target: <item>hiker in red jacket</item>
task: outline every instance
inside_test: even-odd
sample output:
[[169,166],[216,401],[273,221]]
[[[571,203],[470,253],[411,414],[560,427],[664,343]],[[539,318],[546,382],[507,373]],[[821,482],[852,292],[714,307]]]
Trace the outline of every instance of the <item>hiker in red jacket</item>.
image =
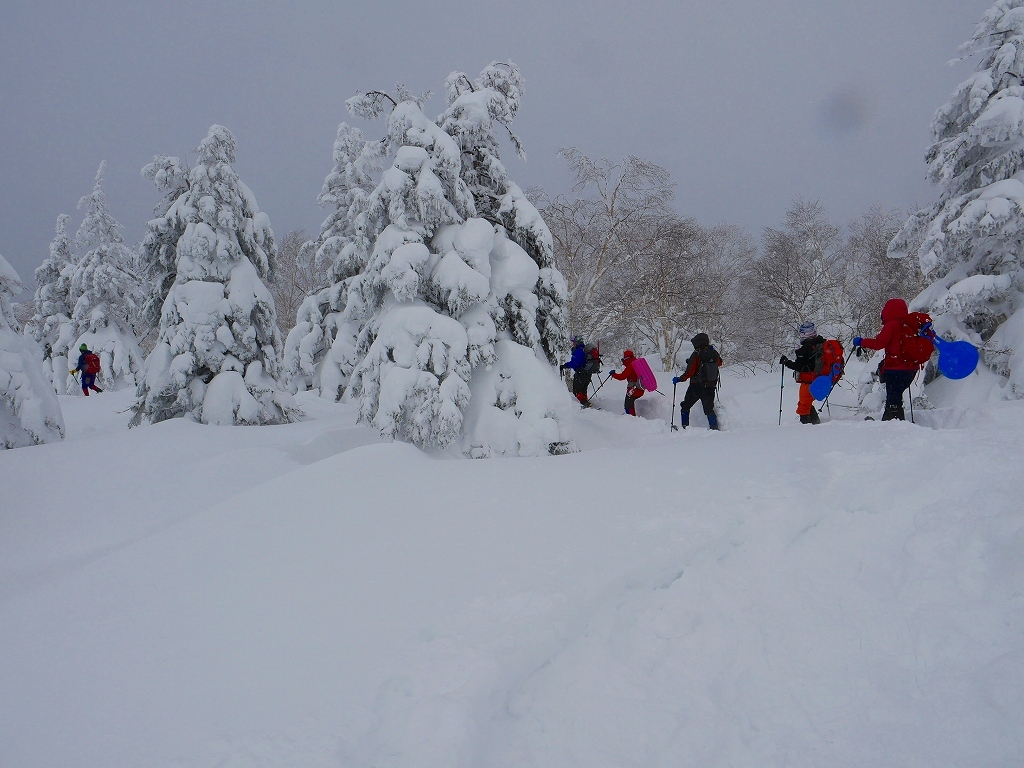
[[639,382],[639,375],[634,371],[633,362],[636,358],[632,350],[626,349],[623,354],[622,361],[624,368],[623,373],[617,373],[613,370],[609,372],[610,376],[617,380],[625,380],[627,384],[626,396],[624,401],[625,413],[636,417],[635,401],[644,395],[645,391]]
[[70,371],[71,375],[81,371],[81,386],[85,396],[89,396],[90,389],[98,393],[104,391],[95,384],[96,375],[101,371],[101,363],[99,358],[95,353],[91,352],[86,344],[82,343],[80,346],[80,354],[76,368]]
[[903,400],[904,392],[910,387],[920,367],[917,363],[904,359],[901,355],[902,341],[905,333],[903,320],[909,313],[906,301],[901,298],[894,298],[887,301],[881,312],[883,327],[880,333],[874,338],[854,337],[853,342],[854,346],[874,350],[885,349],[885,357],[879,369],[879,376],[886,386],[886,405],[882,420],[905,419]]

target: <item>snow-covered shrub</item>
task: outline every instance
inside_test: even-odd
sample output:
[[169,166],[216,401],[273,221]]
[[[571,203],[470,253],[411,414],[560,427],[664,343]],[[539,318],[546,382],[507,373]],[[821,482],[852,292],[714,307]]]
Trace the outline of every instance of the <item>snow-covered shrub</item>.
[[144,375],[139,385],[134,424],[187,415],[208,424],[268,424],[292,421],[301,414],[292,397],[278,385],[280,338],[273,299],[263,280],[272,274],[276,247],[268,216],[259,210],[255,197],[233,169],[236,150],[235,137],[225,128],[214,124],[197,150],[197,160],[183,181],[180,161],[166,157],[142,170],[162,188],[179,193],[160,217],[150,222],[143,258],[149,259],[148,272],[158,281],[153,293],[167,289],[162,301],[158,341],[146,362]]
[[469,456],[551,454],[573,449],[567,430],[569,398],[551,366],[566,347],[563,314],[566,284],[552,263],[551,236],[540,216],[500,163],[494,130],[499,123],[506,127],[518,110],[522,82],[514,65],[494,64],[474,81],[457,72],[448,79],[449,107],[435,122],[424,116],[421,99],[399,87],[396,98],[379,91],[358,95],[346,103],[354,115],[373,119],[388,113],[385,138],[374,143],[349,142],[352,166],[363,170],[385,157],[393,160],[371,192],[363,192],[363,179],[344,187],[351,197],[342,252],[351,254],[333,289],[345,295],[326,304],[339,314],[327,325],[323,299],[314,296],[299,314],[307,329],[293,346],[308,367],[316,366],[316,350],[329,327],[334,334],[331,350],[332,365],[319,368],[322,388],[336,387],[359,404],[360,418],[375,425],[387,439],[406,438],[420,445],[457,446]]
[[1024,266],[1024,75],[1024,0],[998,0],[985,14],[971,39],[961,47],[961,54],[981,56],[977,69],[936,113],[931,126],[934,141],[927,154],[929,179],[940,186],[940,197],[934,205],[911,216],[890,246],[890,256],[902,257],[914,252],[931,284],[912,303],[912,309],[931,312],[937,329],[948,337],[964,338],[984,348],[984,361],[1008,377],[1015,396],[1024,398]]
[[66,228],[70,217],[62,213],[57,219],[54,238],[49,247],[49,256],[35,271],[37,286],[34,298],[35,313],[26,326],[26,332],[42,346],[44,353],[43,363],[46,375],[50,378],[56,392],[63,392],[67,389],[69,349],[75,340],[75,326],[71,319],[74,307],[71,297],[71,287],[75,269],[75,259],[70,238]]
[[0,447],[5,449],[58,441],[64,437],[64,420],[52,384],[42,367],[43,353],[38,344],[28,335],[22,333],[13,312],[12,298],[25,289],[16,270],[0,255]]
[[[105,389],[137,384],[136,373],[142,370],[143,357],[133,327],[142,304],[143,294],[141,280],[134,270],[136,256],[124,243],[120,226],[111,215],[101,186],[106,164],[100,163],[93,192],[81,198],[79,206],[87,211],[76,235],[76,243],[83,254],[73,267],[70,292],[74,305],[71,317],[75,337],[71,344],[69,363],[74,366],[79,345],[84,343],[101,358],[101,370],[96,382]],[[78,388],[74,382],[68,382],[70,392]]]

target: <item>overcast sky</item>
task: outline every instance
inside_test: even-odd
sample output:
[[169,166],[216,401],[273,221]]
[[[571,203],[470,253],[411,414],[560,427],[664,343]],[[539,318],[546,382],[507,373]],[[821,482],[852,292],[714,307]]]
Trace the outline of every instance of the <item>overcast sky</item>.
[[[138,171],[156,152],[188,157],[213,122],[230,127],[239,141],[237,169],[271,219],[278,238],[297,227],[315,231],[325,214],[314,202],[330,165],[336,124],[346,119],[376,138],[382,126],[347,117],[343,101],[355,92],[405,82],[413,91],[443,93],[444,76],[456,69],[475,75],[492,60],[514,60],[527,81],[524,105],[514,127],[528,149],[528,163],[505,156],[515,181],[560,192],[570,183],[557,149],[572,145],[593,156],[641,155],[668,168],[678,183],[677,210],[706,222],[735,221],[755,233],[779,221],[794,196],[821,199],[835,220],[844,223],[876,202],[907,207],[932,200],[923,162],[931,116],[975,63],[948,64],[992,0],[673,0],[669,2],[479,1],[190,2],[7,1],[0,6],[0,251],[27,281],[45,256],[57,214],[71,214],[73,229],[81,222],[76,202],[91,189],[98,162],[107,160],[106,196],[130,243],[140,239],[158,196]],[[436,116],[444,107],[441,94],[426,106]]]

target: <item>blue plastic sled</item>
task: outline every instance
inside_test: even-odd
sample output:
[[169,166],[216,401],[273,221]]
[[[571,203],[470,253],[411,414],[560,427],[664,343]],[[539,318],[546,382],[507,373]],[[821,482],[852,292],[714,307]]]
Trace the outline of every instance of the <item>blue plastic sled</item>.
[[939,352],[938,367],[941,374],[947,378],[953,380],[963,379],[973,373],[979,363],[979,350],[967,341],[947,341],[936,335],[932,340]]
[[818,376],[809,386],[810,392],[814,399],[820,401],[824,401],[830,394],[834,386],[833,377],[841,371],[842,367],[837,364],[833,364],[833,373]]

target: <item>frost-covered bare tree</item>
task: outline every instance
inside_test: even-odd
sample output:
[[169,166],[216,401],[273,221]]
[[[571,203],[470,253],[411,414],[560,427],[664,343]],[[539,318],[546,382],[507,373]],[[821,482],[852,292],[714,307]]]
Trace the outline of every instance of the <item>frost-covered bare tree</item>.
[[315,259],[300,259],[300,252],[303,246],[310,238],[304,229],[288,232],[277,244],[277,261],[273,279],[268,285],[275,302],[279,326],[283,337],[286,336],[295,324],[297,310],[307,297],[316,293],[330,284],[328,273],[329,264]]
[[665,370],[671,370],[686,340],[699,332],[709,332],[719,346],[735,347],[731,319],[737,284],[756,249],[742,230],[729,224],[707,228],[692,219],[674,217],[664,220],[654,249],[637,260],[637,267],[632,273],[632,282],[624,288],[618,312],[628,323],[628,335],[624,342],[648,352],[657,352]]
[[889,245],[898,232],[907,215],[899,209],[888,209],[877,202],[866,212],[849,223],[847,240],[843,252],[845,267],[844,292],[849,315],[843,319],[846,326],[854,335],[868,332],[877,325],[883,305],[890,297],[901,297],[910,300],[924,287],[923,278],[916,260],[891,258],[888,254]]
[[801,322],[812,321],[818,325],[823,334],[840,336],[845,327],[844,267],[842,229],[829,220],[821,202],[796,199],[787,212],[782,228],[765,228],[762,237],[762,251],[743,278],[742,334],[743,342],[739,351],[741,359],[771,361],[790,347],[794,330]]
[[594,160],[575,148],[566,148],[560,153],[567,161],[575,182],[570,194],[542,200],[542,214],[552,233],[556,264],[568,283],[568,321],[571,331],[594,339],[621,337],[630,325],[622,318],[623,296],[633,282],[641,262],[657,250],[668,221],[675,218],[670,206],[675,186],[667,170],[645,159],[629,155],[620,164],[607,159]]

